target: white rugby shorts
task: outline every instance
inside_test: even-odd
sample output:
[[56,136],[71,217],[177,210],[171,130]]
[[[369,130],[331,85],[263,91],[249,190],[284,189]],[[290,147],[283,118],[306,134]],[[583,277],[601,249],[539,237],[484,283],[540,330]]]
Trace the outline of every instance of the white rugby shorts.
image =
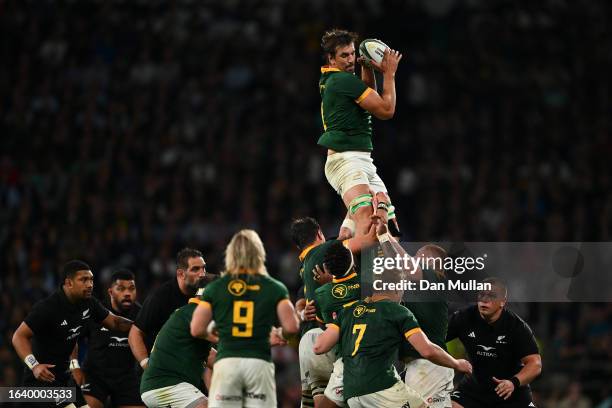
[[341,197],[352,187],[363,184],[368,185],[374,194],[381,191],[386,193],[387,189],[382,179],[378,176],[376,167],[373,163],[370,152],[346,151],[348,152],[340,152],[328,155],[325,165],[325,175],[329,183]]

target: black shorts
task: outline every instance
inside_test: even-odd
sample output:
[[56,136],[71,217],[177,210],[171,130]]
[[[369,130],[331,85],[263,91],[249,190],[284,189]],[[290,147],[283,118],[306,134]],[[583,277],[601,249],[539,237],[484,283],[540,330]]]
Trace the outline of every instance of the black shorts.
[[456,390],[451,393],[451,399],[466,408],[489,408],[493,407],[498,408],[534,408],[536,406],[532,399],[530,389],[522,387],[514,392],[512,396],[507,400],[503,400],[496,395],[491,395],[489,391],[481,391],[468,387],[463,386],[460,384]]
[[109,396],[112,402],[113,406],[126,405],[144,405],[140,397],[139,382],[135,371],[130,371],[129,373],[120,375],[112,374],[106,374],[102,372],[85,369],[85,382],[81,388],[83,394],[91,396],[104,403]]
[[[79,386],[78,387],[69,373],[55,374],[55,381],[51,382],[46,382],[37,380],[29,369],[24,370],[23,387],[69,387],[74,389],[75,393],[75,397],[74,402],[66,401],[61,401],[45,403],[36,403],[35,407],[56,408],[63,408],[73,403],[76,407],[80,407],[86,404],[86,402]],[[25,404],[22,406],[33,406],[30,402],[29,404]]]

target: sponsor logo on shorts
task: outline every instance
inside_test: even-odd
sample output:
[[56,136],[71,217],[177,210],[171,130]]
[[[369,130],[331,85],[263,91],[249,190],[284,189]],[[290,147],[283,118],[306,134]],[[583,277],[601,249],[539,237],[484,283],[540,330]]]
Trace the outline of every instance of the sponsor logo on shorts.
[[246,392],[245,394],[244,392],[244,397],[248,399],[254,399],[264,401],[268,398],[267,397],[265,394],[259,394],[250,392]]
[[445,398],[440,396],[430,397],[432,396],[428,397],[426,402],[429,404],[436,403],[440,403],[445,401]]
[[247,289],[247,285],[246,282],[240,279],[235,279],[230,281],[227,287],[228,290],[232,295],[237,296],[241,296],[245,293]]
[[215,400],[220,401],[242,401],[242,396],[238,395],[226,395],[216,394],[215,396]]

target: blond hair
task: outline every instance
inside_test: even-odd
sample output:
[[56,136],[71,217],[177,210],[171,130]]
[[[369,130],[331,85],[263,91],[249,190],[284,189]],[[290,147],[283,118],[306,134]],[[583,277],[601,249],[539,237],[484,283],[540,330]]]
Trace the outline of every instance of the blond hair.
[[252,274],[267,275],[267,271],[265,266],[266,254],[263,243],[255,230],[243,229],[235,234],[228,245],[225,252],[225,272],[234,275],[241,274]]

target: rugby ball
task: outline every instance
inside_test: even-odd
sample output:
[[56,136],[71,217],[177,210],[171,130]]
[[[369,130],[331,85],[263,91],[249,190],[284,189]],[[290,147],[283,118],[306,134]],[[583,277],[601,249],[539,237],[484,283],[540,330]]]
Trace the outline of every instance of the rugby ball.
[[375,39],[366,39],[361,42],[359,47],[360,55],[365,57],[366,61],[373,61],[377,63],[381,62],[383,58],[385,50],[389,48],[385,43],[379,40]]

